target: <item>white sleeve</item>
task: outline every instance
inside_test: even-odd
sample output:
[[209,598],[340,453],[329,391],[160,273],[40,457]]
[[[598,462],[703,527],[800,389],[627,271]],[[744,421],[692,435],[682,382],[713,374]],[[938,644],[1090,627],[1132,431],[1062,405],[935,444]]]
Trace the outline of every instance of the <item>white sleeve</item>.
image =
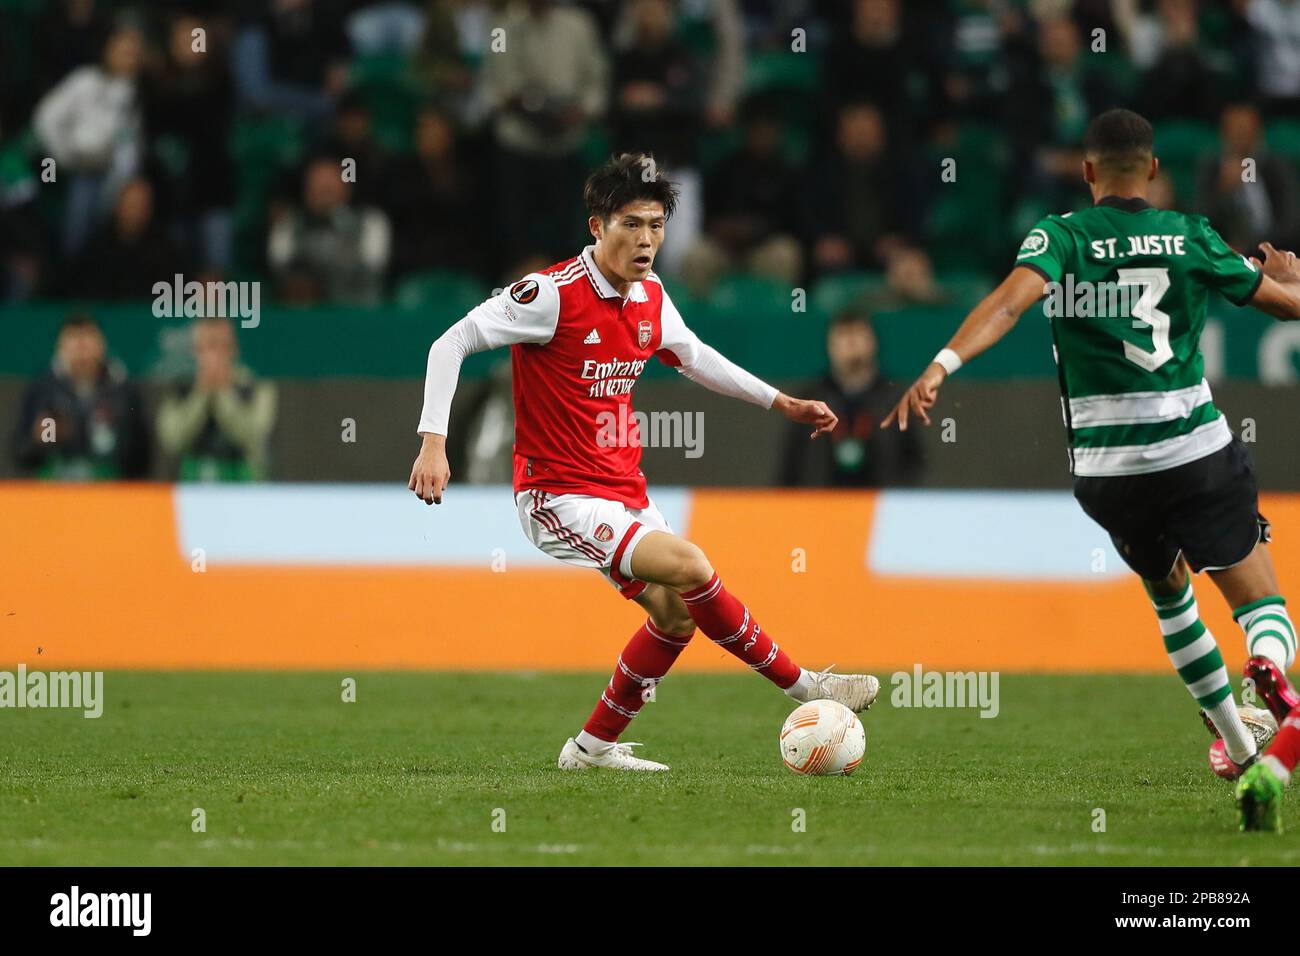
[[544,344],[550,341],[557,327],[559,311],[559,291],[551,277],[533,273],[525,277],[473,309],[432,344],[428,356],[423,408],[417,432],[446,435],[451,405],[463,360],[467,355],[513,344]]
[[678,371],[686,377],[715,392],[747,401],[765,408],[771,407],[778,393],[777,389],[731,362],[710,346],[701,341],[687,326],[665,290],[661,314],[661,349],[670,353],[677,361]]

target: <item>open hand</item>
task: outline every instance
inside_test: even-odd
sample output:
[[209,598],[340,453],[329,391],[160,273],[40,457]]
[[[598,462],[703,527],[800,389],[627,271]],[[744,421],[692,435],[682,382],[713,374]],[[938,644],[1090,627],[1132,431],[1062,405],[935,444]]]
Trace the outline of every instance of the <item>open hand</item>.
[[907,391],[882,423],[882,427],[888,428],[896,420],[900,431],[907,430],[910,415],[917,415],[926,425],[931,424],[927,412],[937,401],[939,389],[947,375],[943,367],[936,363],[931,363]]

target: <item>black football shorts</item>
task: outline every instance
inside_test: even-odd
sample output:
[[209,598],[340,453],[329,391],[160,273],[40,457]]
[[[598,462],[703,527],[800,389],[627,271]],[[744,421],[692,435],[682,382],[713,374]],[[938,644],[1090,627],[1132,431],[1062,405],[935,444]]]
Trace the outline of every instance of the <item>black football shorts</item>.
[[1229,445],[1206,457],[1164,471],[1128,476],[1074,478],[1074,495],[1086,513],[1109,533],[1117,550],[1131,569],[1149,582],[1164,579],[1171,573],[1180,552],[1194,572],[1228,568],[1246,559],[1259,541],[1270,541],[1269,522],[1258,512],[1258,489],[1253,465],[1242,443],[1236,437]]

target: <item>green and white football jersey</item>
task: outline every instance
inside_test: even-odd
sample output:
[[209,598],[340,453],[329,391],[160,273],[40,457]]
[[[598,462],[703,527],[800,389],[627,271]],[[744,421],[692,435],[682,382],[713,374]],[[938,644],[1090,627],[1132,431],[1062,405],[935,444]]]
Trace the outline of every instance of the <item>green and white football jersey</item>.
[[1041,219],[1022,242],[1015,265],[1030,267],[1050,283],[1044,307],[1050,317],[1073,475],[1082,476],[1120,476],[1162,471],[1199,459],[1224,447],[1233,437],[1212,399],[1199,346],[1209,294],[1217,290],[1236,305],[1250,300],[1263,277],[1251,262],[1229,248],[1204,217],[1157,209],[1138,199],[1107,197],[1088,210]]

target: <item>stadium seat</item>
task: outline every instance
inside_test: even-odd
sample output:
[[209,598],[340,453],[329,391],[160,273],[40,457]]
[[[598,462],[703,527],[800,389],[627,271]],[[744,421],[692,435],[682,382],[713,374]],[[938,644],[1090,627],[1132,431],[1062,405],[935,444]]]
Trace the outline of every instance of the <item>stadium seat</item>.
[[1267,125],[1266,132],[1266,141],[1269,148],[1273,151],[1294,160],[1300,160],[1300,122],[1293,120],[1274,120]]
[[951,269],[937,274],[936,277],[947,298],[946,305],[951,309],[959,309],[964,312],[970,309],[998,284],[999,278],[982,271]]
[[991,267],[991,251],[1002,248],[1001,227],[1005,220],[1004,182],[1008,158],[1008,147],[1005,135],[999,130],[975,122],[960,126],[956,143],[931,147],[931,161],[937,169],[946,158],[955,160],[956,180],[934,190],[928,217],[928,231],[933,241],[933,260],[949,268],[981,269]]
[[802,54],[779,50],[752,53],[747,60],[744,81],[744,88],[746,95],[773,90],[783,90],[807,93],[816,92],[820,73],[820,58],[812,52]]
[[1215,127],[1208,122],[1189,120],[1170,120],[1157,123],[1155,133],[1155,146],[1157,154],[1170,164],[1185,164],[1193,168],[1202,158],[1215,152],[1218,147],[1218,136]]
[[382,53],[356,56],[350,65],[349,83],[365,102],[371,113],[373,135],[376,141],[386,149],[397,152],[408,152],[411,146],[411,131],[421,95],[407,58],[401,54]]
[[488,297],[491,290],[485,287],[482,281],[470,275],[448,270],[434,270],[407,275],[397,282],[393,297],[394,304],[400,309],[409,311],[436,308],[441,314],[465,313]]
[[[799,313],[792,310],[794,300],[790,286],[779,280],[742,273],[734,273],[721,277],[706,303],[697,304],[694,312],[683,312],[692,328],[729,358],[745,367],[769,367],[773,353],[780,353],[788,368],[819,368],[823,347],[820,336],[805,334],[809,329],[809,312]],[[800,334],[791,334],[797,328]]]
[[884,288],[885,281],[883,273],[852,271],[825,276],[816,282],[810,296],[810,310],[816,313],[825,322],[863,297]]
[[249,269],[260,261],[260,254],[265,245],[265,219],[267,196],[277,179],[301,160],[305,146],[305,132],[301,121],[283,116],[245,114],[235,117],[230,130],[230,148],[236,171],[237,193],[234,211],[236,242],[236,268]]
[[238,116],[232,124],[230,143],[231,153],[242,174],[265,173],[268,160],[280,165],[292,165],[301,158],[304,145],[303,123],[290,117],[273,115],[260,116],[250,115]]
[[757,310],[766,314],[772,311],[773,303],[778,303],[777,308],[786,315],[790,314],[791,291],[788,284],[779,280],[747,273],[731,273],[719,279],[710,298],[710,305],[721,313],[736,314]]
[[594,124],[589,130],[579,148],[579,152],[585,168],[594,168],[607,160],[611,152],[610,138],[605,128]]

